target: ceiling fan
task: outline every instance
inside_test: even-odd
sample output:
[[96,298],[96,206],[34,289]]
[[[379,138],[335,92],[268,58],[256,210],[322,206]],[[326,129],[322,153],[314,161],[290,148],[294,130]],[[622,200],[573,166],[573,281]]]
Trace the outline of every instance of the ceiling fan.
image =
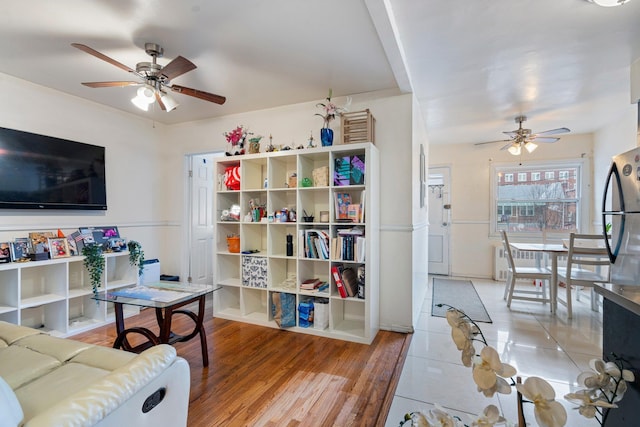
[[502,132],[510,137],[509,139],[496,141],[491,141],[474,144],[477,145],[500,142],[509,142],[500,149],[503,150],[507,150],[512,154],[517,156],[521,154],[524,147],[530,154],[539,146],[535,143],[553,143],[559,140],[561,138],[551,136],[570,132],[570,129],[564,127],[536,133],[532,133],[531,129],[526,129],[522,127],[522,123],[528,119],[525,115],[516,116],[515,121],[519,126],[517,130],[506,132]]
[[133,104],[144,111],[148,111],[148,106],[156,101],[161,109],[168,112],[176,108],[179,104],[167,94],[168,90],[218,104],[225,104],[226,97],[191,88],[170,83],[171,80],[196,68],[195,64],[180,55],[164,66],[157,63],[157,58],[162,57],[164,52],[162,47],[154,43],[145,43],[145,52],[152,57],[152,62],[141,62],[137,64],[135,70],[83,44],[72,42],[72,46],[128,72],[137,77],[139,81],[115,81],[93,82],[82,82],[83,85],[93,88],[139,86],[136,96],[131,100]]

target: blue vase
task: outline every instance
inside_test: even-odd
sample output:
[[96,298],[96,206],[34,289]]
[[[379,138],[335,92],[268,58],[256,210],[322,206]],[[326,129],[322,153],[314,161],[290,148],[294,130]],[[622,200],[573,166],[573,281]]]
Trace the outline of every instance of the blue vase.
[[322,146],[331,146],[333,143],[333,130],[329,128],[321,128],[320,134],[321,138],[321,142]]

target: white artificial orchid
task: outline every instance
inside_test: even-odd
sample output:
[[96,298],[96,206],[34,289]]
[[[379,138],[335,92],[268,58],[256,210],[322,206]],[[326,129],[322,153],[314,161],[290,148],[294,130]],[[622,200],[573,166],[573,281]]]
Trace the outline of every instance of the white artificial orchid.
[[496,350],[489,346],[485,346],[482,350],[479,357],[474,361],[473,370],[473,377],[474,381],[478,387],[478,390],[483,392],[487,397],[491,397],[496,392],[509,394],[511,390],[506,381],[500,377],[511,377],[517,374],[514,367],[506,363],[502,363]]
[[435,427],[464,427],[464,424],[460,420],[455,418],[448,414],[444,408],[437,404],[435,404],[435,408],[428,411],[426,417],[428,421]]
[[580,405],[578,410],[581,415],[587,418],[595,418],[597,407],[606,408],[617,408],[617,405],[608,402],[600,399],[593,399],[593,393],[589,390],[579,390],[574,393],[569,393],[564,396],[565,399],[575,404]]
[[463,365],[467,367],[470,367],[472,363],[472,359],[475,355],[475,349],[473,345],[473,337],[479,332],[476,326],[469,322],[463,312],[455,309],[449,309],[446,313],[446,317],[447,321],[452,328],[451,332],[452,338],[458,350],[462,351],[461,358]]
[[472,422],[471,427],[494,427],[496,423],[505,423],[506,419],[500,415],[499,409],[494,405],[488,405],[483,411],[483,413],[479,416]]
[[555,392],[552,386],[548,382],[541,378],[537,377],[528,377],[523,384],[516,384],[517,391],[534,404],[534,415],[540,427],[561,427],[565,425],[567,420],[567,413],[561,403],[555,401]]

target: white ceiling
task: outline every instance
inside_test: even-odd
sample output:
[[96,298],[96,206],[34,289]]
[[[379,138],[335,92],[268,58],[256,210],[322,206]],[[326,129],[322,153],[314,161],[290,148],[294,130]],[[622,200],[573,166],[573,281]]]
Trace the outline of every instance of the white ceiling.
[[[97,1],[75,0],[0,0],[0,72],[167,124],[204,119],[239,112],[323,99],[331,87],[337,96],[395,88],[414,92],[420,103],[431,143],[460,143],[504,139],[501,132],[515,129],[514,117],[524,113],[530,118],[526,125],[536,131],[566,126],[574,133],[592,132],[616,119],[629,105],[629,64],[640,55],[640,0],[633,0],[622,7],[602,8],[583,0],[239,0],[105,0]],[[135,87],[90,89],[79,83],[89,81],[132,80],[127,72],[70,46],[73,42],[85,44],[128,66],[151,59],[143,52],[145,41],[163,45],[166,55],[157,62],[164,64],[181,54],[199,67],[175,79],[172,83],[226,96],[228,101],[222,106],[179,94],[172,94],[181,105],[173,112],[154,111],[142,112],[130,103]]]

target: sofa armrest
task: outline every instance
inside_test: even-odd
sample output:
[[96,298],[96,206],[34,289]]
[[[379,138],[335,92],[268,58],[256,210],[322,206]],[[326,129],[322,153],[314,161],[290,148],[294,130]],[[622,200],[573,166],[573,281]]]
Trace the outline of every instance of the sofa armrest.
[[[189,384],[189,373],[188,364],[182,359],[177,357],[175,349],[168,345],[160,345],[149,348],[127,364],[115,370],[87,388],[64,399],[54,406],[39,414],[26,423],[24,427],[73,426],[92,426],[107,418],[112,413],[122,409],[132,397],[144,389],[152,383],[158,383],[157,379],[175,363],[186,367],[181,369],[179,381],[186,384],[186,392],[183,384],[176,388],[181,389],[179,393],[186,394],[186,399],[182,396],[182,401],[186,402],[184,410],[185,425],[188,406]],[[128,409],[134,414],[142,409],[141,407]],[[136,398],[147,399],[147,395]],[[112,425],[103,421],[102,425]],[[173,410],[180,411],[180,407]]]

